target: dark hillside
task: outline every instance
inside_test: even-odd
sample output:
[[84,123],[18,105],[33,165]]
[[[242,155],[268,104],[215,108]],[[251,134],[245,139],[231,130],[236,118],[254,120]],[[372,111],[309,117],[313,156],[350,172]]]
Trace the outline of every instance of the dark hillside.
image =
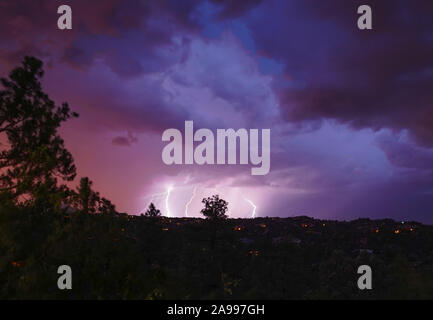
[[[26,210],[8,208],[0,214],[0,280],[3,284],[0,290],[0,298],[7,299],[27,298],[142,299],[313,299],[433,298],[433,227],[413,222],[400,223],[390,220],[375,220],[361,219],[349,222],[317,220],[306,217],[284,218],[230,219],[216,223],[216,239],[213,243],[210,236],[215,228],[211,221],[195,218],[151,218],[121,214],[50,213],[39,214]],[[70,265],[73,271],[73,290],[64,292],[57,289],[57,267],[63,264]],[[373,271],[373,291],[357,289],[357,267],[364,264],[370,265]]]

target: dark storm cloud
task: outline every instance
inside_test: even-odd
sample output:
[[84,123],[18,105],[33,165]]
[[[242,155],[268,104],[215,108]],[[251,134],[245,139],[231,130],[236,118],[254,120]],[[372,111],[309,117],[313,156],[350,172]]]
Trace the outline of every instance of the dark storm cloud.
[[[169,58],[160,51],[177,49],[173,46],[173,36],[178,35],[184,43],[188,43],[188,33],[195,34],[200,28],[198,7],[206,2],[194,0],[177,1],[169,0],[156,1],[130,0],[126,1],[116,0],[98,0],[94,1],[76,0],[70,3],[73,10],[73,29],[66,32],[60,32],[57,28],[57,7],[64,3],[58,0],[38,0],[30,1],[18,0],[14,1],[0,0],[0,58],[12,66],[20,62],[24,54],[42,57],[51,57],[57,53],[66,62],[81,69],[91,66],[95,58],[103,57],[111,68],[120,75],[128,77],[165,69],[169,65],[180,61]],[[259,2],[248,0],[241,3],[235,1],[215,1],[224,19],[234,17],[245,12]]]
[[[151,73],[164,73],[171,66],[182,61],[188,54],[188,41],[189,33],[194,34],[195,23],[190,16],[198,1],[185,1],[182,7],[177,1],[103,0],[92,1],[76,0],[71,3],[73,18],[73,30],[61,31],[57,29],[57,7],[64,2],[55,0],[11,1],[0,0],[0,57],[2,76],[13,67],[19,64],[25,55],[34,55],[44,60],[46,71],[44,82],[52,91],[52,97],[70,102],[71,106],[82,114],[89,125],[99,128],[103,127],[115,130],[154,131],[160,132],[162,128],[178,126],[178,118],[187,118],[186,112],[175,109],[176,105],[162,88],[161,79],[139,79],[139,77]],[[138,79],[136,83],[126,82],[130,79]],[[176,43],[172,42],[175,35],[179,38]]]
[[118,137],[113,138],[112,143],[113,145],[124,146],[130,146],[131,143],[130,142],[128,138],[122,136],[118,136]]
[[[282,115],[290,122],[314,121],[329,117],[356,127],[408,129],[410,134],[425,146],[433,146],[433,39],[433,18],[433,2],[425,0],[415,2],[401,1],[369,1],[373,11],[373,31],[359,31],[356,26],[358,1],[329,0],[325,2],[315,1],[278,1],[263,3],[257,0],[241,1],[212,0],[218,19],[238,19],[248,25],[259,53],[285,65],[285,80],[275,84],[275,91],[279,93]],[[74,67],[86,69],[93,65],[95,58],[102,58],[115,73],[124,77],[136,77],[144,73],[163,71],[173,64],[184,61],[189,52],[189,37],[202,27],[196,14],[203,1],[163,1],[74,1],[74,30],[63,34],[56,29],[57,7],[62,1],[4,1],[0,2],[0,32],[1,36],[0,59],[15,65],[26,53],[49,59],[57,52],[59,57]],[[223,96],[227,91],[223,84],[215,84],[214,91]],[[182,50],[182,54],[166,55],[163,51]],[[182,44],[173,44],[173,35],[178,35]]]
[[250,15],[249,25],[260,52],[285,64],[285,72],[291,80],[284,84],[280,83],[276,89],[279,93],[284,115],[287,120],[297,122],[330,118],[349,124],[356,128],[369,127],[376,129],[384,127],[399,129],[406,129],[421,143],[427,146],[433,146],[433,21],[432,16],[433,2],[427,0],[414,2],[404,1],[369,1],[373,14],[373,31],[362,31],[357,29],[357,7],[365,2],[355,1],[330,0],[330,1],[309,1],[279,2],[280,6],[263,8],[260,14]]
[[401,141],[394,136],[384,134],[379,136],[377,140],[379,146],[383,150],[387,157],[387,158],[394,166],[403,168],[422,169],[433,170],[433,150],[429,149],[422,148],[412,144],[407,141]]
[[63,32],[57,30],[57,7],[64,3],[56,0],[14,1],[0,0],[0,7],[0,59],[11,65],[17,64],[22,58],[23,54],[36,55],[42,58],[47,57],[60,57],[66,62],[76,67],[83,68],[90,67],[96,58],[104,58],[114,71],[123,76],[136,76],[144,72],[152,72],[157,67],[163,69],[167,64],[176,62],[164,58],[160,51],[165,47],[169,48],[172,43],[172,36],[184,30],[194,30],[194,22],[188,18],[195,6],[195,2],[186,2],[183,10],[177,10],[176,6],[171,6],[169,1],[142,1],[138,0],[122,1],[118,0],[96,1],[77,0],[71,3],[73,18],[73,29]]
[[220,11],[218,15],[219,19],[221,20],[233,18],[237,18],[253,8],[259,5],[263,0],[245,0],[241,1],[231,0],[212,0],[212,2],[220,6]]
[[113,137],[112,143],[113,145],[122,146],[132,146],[130,145],[138,141],[139,140],[135,137],[129,132],[127,136],[118,136],[114,138]]

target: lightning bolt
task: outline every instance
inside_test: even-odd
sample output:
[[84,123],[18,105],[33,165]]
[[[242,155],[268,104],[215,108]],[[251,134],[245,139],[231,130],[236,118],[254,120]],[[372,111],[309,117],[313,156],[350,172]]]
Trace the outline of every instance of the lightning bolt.
[[255,214],[256,214],[257,207],[251,200],[244,198],[244,200],[248,202],[253,208],[253,209],[252,213],[251,218],[255,218]]
[[192,202],[196,195],[197,188],[198,187],[194,186],[193,192],[191,197],[187,203],[186,202],[185,209],[185,217],[188,217],[188,210],[189,206]]
[[167,215],[169,217],[171,217],[171,215],[169,207],[169,198],[170,194],[173,189],[173,187],[172,186],[168,186],[166,193],[165,203]]
[[146,211],[150,204],[151,203],[153,202],[154,198],[160,198],[167,194],[166,193],[167,192],[162,193],[157,193],[153,194],[143,197],[143,199],[147,199],[150,198],[150,199],[147,203],[145,207],[139,212],[138,213],[138,214],[142,213]]

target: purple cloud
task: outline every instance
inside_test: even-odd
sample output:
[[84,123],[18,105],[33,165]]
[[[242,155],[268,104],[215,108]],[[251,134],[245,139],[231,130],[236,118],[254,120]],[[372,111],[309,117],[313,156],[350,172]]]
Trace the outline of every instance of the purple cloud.
[[[43,86],[56,102],[68,101],[82,116],[63,127],[66,144],[73,153],[81,175],[91,176],[97,189],[116,203],[121,210],[138,213],[150,193],[164,192],[168,184],[175,186],[172,211],[180,215],[195,185],[201,197],[218,190],[231,202],[231,214],[245,217],[252,209],[243,197],[256,201],[259,215],[282,216],[303,214],[343,219],[361,216],[411,218],[431,222],[433,153],[433,38],[432,1],[402,2],[369,1],[373,11],[373,31],[359,31],[356,26],[358,1],[234,1],[126,1],[114,0],[73,2],[73,30],[65,32],[56,29],[58,1],[0,1],[0,72],[4,75],[26,55],[36,55],[44,60],[46,72]],[[164,166],[161,161],[161,134],[167,127],[183,130],[184,120],[193,120],[196,128],[271,128],[271,173],[263,177],[251,177],[246,166]],[[199,202],[190,207],[198,210]]]

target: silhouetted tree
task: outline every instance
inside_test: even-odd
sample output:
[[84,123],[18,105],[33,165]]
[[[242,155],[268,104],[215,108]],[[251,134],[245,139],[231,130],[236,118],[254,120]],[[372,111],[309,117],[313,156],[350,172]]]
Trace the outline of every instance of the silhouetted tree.
[[71,154],[65,149],[63,140],[58,133],[58,129],[63,122],[72,117],[78,117],[77,113],[71,112],[68,104],[64,103],[60,106],[56,106],[54,102],[42,90],[40,81],[43,76],[43,62],[33,57],[25,57],[21,66],[16,68],[9,74],[9,78],[0,78],[3,88],[0,92],[0,133],[7,138],[7,142],[0,154],[0,191],[15,201],[26,200],[33,200],[39,197],[45,199],[56,192],[67,190],[66,186],[57,186],[58,178],[65,181],[72,181],[76,174],[76,168]]
[[87,177],[82,177],[75,196],[75,206],[76,206],[85,213],[115,213],[115,206],[108,200],[100,196],[98,192],[92,190],[92,186],[93,182]]
[[99,199],[98,208],[99,213],[116,213],[115,205],[109,200],[103,197]]
[[206,206],[200,212],[210,221],[211,233],[210,244],[212,251],[215,247],[217,235],[217,228],[220,223],[228,218],[226,214],[228,207],[228,202],[224,200],[219,198],[219,195],[214,195],[207,198],[203,198],[202,202]]
[[77,207],[85,213],[96,213],[98,198],[99,198],[98,194],[91,189],[92,183],[87,176],[80,179],[80,183],[77,189],[76,201]]
[[146,211],[144,215],[144,216],[149,217],[157,217],[161,216],[161,214],[160,210],[156,209],[155,205],[152,203],[150,203],[149,207]]
[[228,202],[224,200],[219,198],[219,195],[213,195],[212,197],[204,198],[202,201],[206,207],[200,211],[207,219],[216,220],[222,220],[227,219],[227,215],[225,213],[227,212],[228,206]]

